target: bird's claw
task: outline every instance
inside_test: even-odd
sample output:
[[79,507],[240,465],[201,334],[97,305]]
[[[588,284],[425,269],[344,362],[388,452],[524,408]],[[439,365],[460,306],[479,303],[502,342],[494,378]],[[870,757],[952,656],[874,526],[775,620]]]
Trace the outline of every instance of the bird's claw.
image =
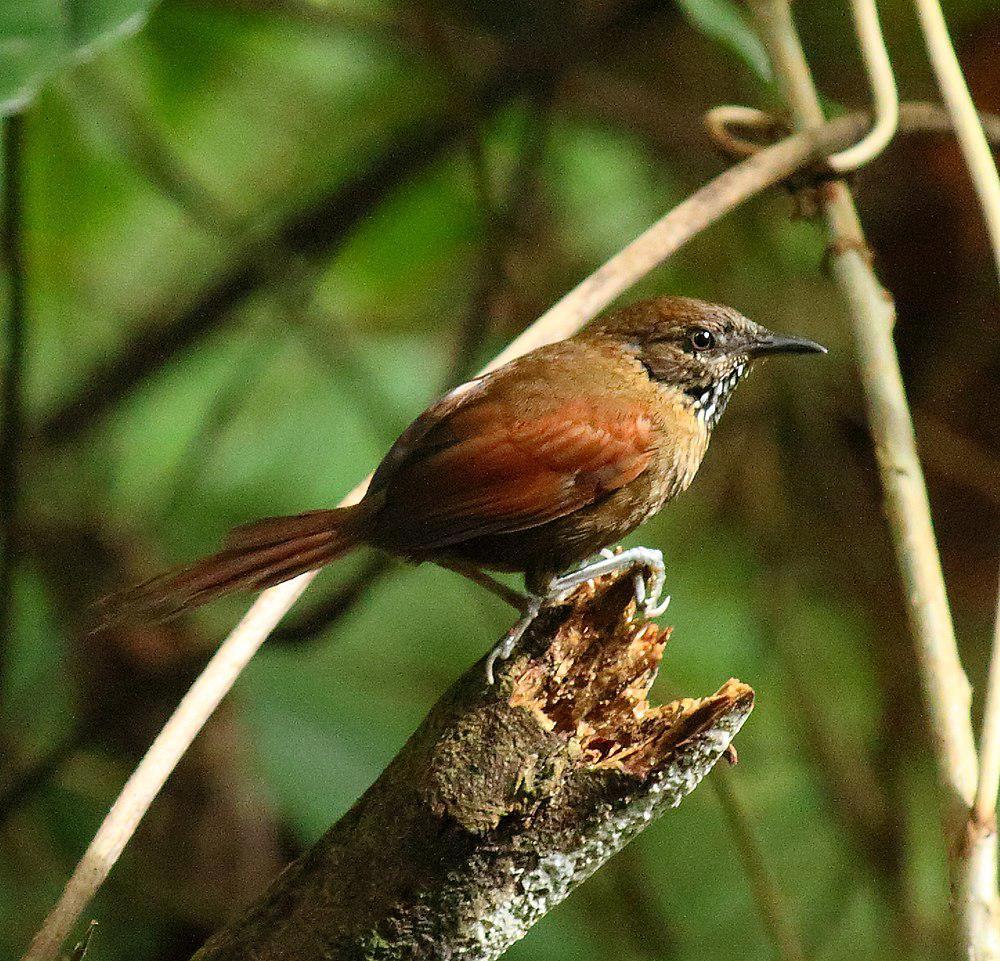
[[537,616],[543,605],[548,599],[531,596],[522,617],[514,624],[504,637],[492,650],[486,660],[485,671],[487,682],[491,687],[495,682],[494,668],[497,662],[509,659],[514,650],[528,628]]
[[647,587],[647,573],[643,571],[638,571],[633,576],[636,605],[636,611],[648,620],[656,619],[666,611],[671,601],[671,596],[667,595],[660,601],[660,597],[663,587],[663,576],[657,578],[655,571],[650,578],[650,583]]
[[510,631],[492,650],[487,659],[485,669],[487,682],[491,687],[495,682],[494,670],[497,660],[508,660],[516,645],[517,640]]
[[660,600],[665,582],[665,569],[662,554],[659,550],[639,547],[622,550],[602,549],[600,558],[570,573],[554,579],[550,586],[549,600],[561,601],[580,584],[606,574],[633,568],[643,568],[636,571],[634,579],[637,610],[643,617],[651,619],[660,616],[669,605],[670,597]]
[[600,552],[600,558],[570,573],[551,579],[544,597],[532,596],[522,616],[488,655],[485,668],[487,681],[492,686],[495,682],[494,670],[498,661],[507,660],[543,606],[557,604],[564,600],[581,584],[610,573],[636,568],[633,578],[637,615],[645,619],[653,619],[664,613],[670,602],[669,595],[661,600],[665,579],[665,569],[662,554],[659,550],[640,547],[620,551],[605,549]]

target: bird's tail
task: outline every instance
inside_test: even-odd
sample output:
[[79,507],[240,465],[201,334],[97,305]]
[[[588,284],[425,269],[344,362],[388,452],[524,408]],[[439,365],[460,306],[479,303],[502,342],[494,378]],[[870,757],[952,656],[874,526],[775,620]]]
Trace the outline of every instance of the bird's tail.
[[133,621],[167,620],[228,593],[246,590],[262,590],[324,566],[359,545],[362,541],[366,507],[355,505],[343,508],[313,511],[298,515],[267,518],[235,528],[228,536],[223,550],[187,566],[172,570],[101,601],[105,624],[126,620]]

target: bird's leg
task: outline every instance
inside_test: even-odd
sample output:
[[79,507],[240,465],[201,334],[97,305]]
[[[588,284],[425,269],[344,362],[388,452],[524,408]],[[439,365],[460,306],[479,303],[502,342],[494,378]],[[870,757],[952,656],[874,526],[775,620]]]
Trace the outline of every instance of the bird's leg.
[[638,613],[648,619],[658,617],[666,610],[670,602],[669,595],[660,601],[665,581],[665,567],[661,550],[638,547],[625,550],[602,550],[600,559],[585,564],[577,570],[551,579],[546,583],[544,594],[523,596],[526,602],[520,618],[491,652],[486,662],[486,677],[491,686],[494,682],[494,668],[497,661],[508,659],[525,632],[544,607],[562,601],[578,586],[597,577],[618,571],[639,568],[634,575],[635,594]]
[[549,595],[543,596],[527,595],[527,604],[522,616],[512,627],[498,644],[491,651],[486,662],[486,678],[489,685],[494,685],[494,668],[497,660],[506,660],[510,657],[516,646],[539,613],[544,605],[552,599]]
[[486,678],[491,686],[494,682],[494,667],[497,661],[508,659],[522,636],[549,598],[548,592],[543,596],[531,594],[523,594],[505,585],[474,565],[458,560],[439,561],[441,566],[459,573],[505,600],[522,615],[500,642],[491,650],[486,663]]
[[449,560],[438,562],[440,566],[460,574],[499,597],[510,605],[522,615],[526,614],[535,598],[531,595],[522,593],[504,584],[474,565],[459,561]]
[[601,558],[585,564],[577,570],[553,579],[550,583],[548,599],[561,600],[571,591],[581,584],[607,574],[619,571],[640,568],[634,575],[635,593],[638,613],[649,619],[660,616],[667,608],[670,602],[669,595],[660,600],[665,582],[665,567],[661,551],[644,547],[635,547],[615,552],[607,550],[601,552]]

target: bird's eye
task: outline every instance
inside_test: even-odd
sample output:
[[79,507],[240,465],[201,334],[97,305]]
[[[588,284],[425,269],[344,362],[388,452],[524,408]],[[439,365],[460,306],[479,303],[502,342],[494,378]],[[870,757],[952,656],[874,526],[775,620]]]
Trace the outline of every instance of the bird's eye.
[[715,337],[709,330],[701,328],[694,331],[691,336],[691,344],[695,349],[700,351],[712,348],[715,344]]

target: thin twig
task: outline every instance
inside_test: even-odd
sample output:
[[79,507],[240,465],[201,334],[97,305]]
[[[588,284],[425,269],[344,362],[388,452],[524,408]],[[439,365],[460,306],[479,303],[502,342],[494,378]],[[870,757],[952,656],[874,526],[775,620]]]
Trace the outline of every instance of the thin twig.
[[761,921],[771,938],[780,961],[803,961],[805,956],[801,941],[789,915],[788,907],[772,871],[764,858],[760,842],[753,825],[732,782],[732,775],[722,766],[716,766],[710,780],[730,827],[744,870],[751,885],[753,896]]
[[13,623],[13,582],[20,549],[19,525],[20,473],[23,433],[23,412],[22,385],[25,356],[26,324],[26,272],[24,251],[23,198],[23,168],[24,116],[19,114],[8,117],[3,135],[3,178],[4,190],[2,235],[0,241],[7,274],[7,345],[2,384],[2,425],[0,429],[0,566],[0,680],[5,676],[8,644]]
[[896,132],[899,116],[898,92],[892,67],[880,26],[875,0],[851,0],[851,8],[859,44],[872,91],[875,117],[873,126],[863,139],[853,146],[830,157],[828,162],[832,170],[841,173],[850,172],[868,163],[884,150]]
[[[963,945],[972,959],[1000,958],[1000,900],[997,881],[998,839],[996,823],[997,790],[1000,779],[1000,631],[998,627],[991,658],[980,747],[980,772],[970,813],[967,838],[961,846],[956,868],[959,876],[957,904]],[[957,137],[977,195],[990,240],[998,281],[1000,277],[1000,177],[949,35],[939,0],[914,0],[929,56],[944,100],[952,117]],[[1000,624],[1000,598],[998,594],[996,619]]]
[[948,33],[946,22],[938,0],[914,0],[931,62],[944,100],[952,117],[956,135],[977,194],[989,235],[999,281],[1000,279],[1000,176],[993,160],[985,132],[979,118]]
[[[25,961],[53,961],[83,911],[97,891],[174,766],[257,650],[318,573],[310,572],[263,592],[227,639],[221,645],[156,739],[123,789],[26,954]],[[676,207],[564,297],[485,368],[494,369],[538,347],[570,336],[624,291],[696,235],[742,203],[828,153],[851,144],[868,126],[864,114],[836,119],[821,129],[796,134],[727,170]],[[369,479],[363,480],[340,504],[345,505],[361,500]]]
[[970,813],[967,835],[959,853],[957,893],[957,901],[963,945],[972,961],[996,961],[1000,956],[1000,900],[997,887],[998,857],[998,840],[996,814],[998,787],[1000,783],[1000,602],[998,602],[984,708],[980,746],[980,772],[974,802]]
[[973,820],[983,824],[995,823],[998,791],[1000,787],[1000,609],[998,609],[994,624],[993,642],[983,715],[980,754],[980,774],[973,810]]
[[87,928],[81,941],[77,943],[70,955],[69,961],[84,961],[88,951],[93,936],[98,925],[97,920],[91,920]]
[[[912,420],[892,336],[895,313],[892,299],[881,285],[870,264],[869,253],[849,189],[840,181],[831,181],[819,193],[830,239],[830,265],[834,278],[848,302],[871,429],[885,494],[885,506],[904,589],[905,601],[913,636],[939,773],[944,789],[944,824],[954,872],[960,859],[954,854],[966,846],[957,844],[977,787],[978,765],[970,717],[971,690],[959,657],[921,465],[916,450]],[[788,0],[751,0],[782,91],[790,105],[797,128],[811,128],[823,122],[820,102],[793,21]],[[975,875],[980,881],[988,872],[988,867]],[[961,917],[964,897],[958,899]]]

